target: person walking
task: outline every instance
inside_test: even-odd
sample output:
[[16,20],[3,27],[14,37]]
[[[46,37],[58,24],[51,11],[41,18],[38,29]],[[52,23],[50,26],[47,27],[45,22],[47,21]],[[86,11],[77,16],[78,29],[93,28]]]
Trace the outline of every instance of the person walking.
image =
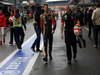
[[[77,45],[76,36],[75,36],[73,28],[74,28],[74,24],[73,15],[71,9],[67,4],[65,7],[65,11],[67,11],[63,14],[62,18],[63,22],[62,20],[61,31],[61,38],[63,39],[65,35],[65,37],[66,51],[67,52],[68,64],[71,64],[72,57],[72,53],[73,55],[73,59],[76,60],[77,52]],[[73,49],[72,51],[71,46]],[[73,53],[71,52],[73,51]]]
[[6,22],[6,18],[4,14],[2,9],[0,7],[0,45],[6,44],[5,43],[5,33],[4,30],[5,32]]
[[[41,34],[40,21],[40,16],[42,12],[41,6],[38,4],[35,5],[35,11],[33,8],[34,13],[33,11],[33,16],[34,24],[33,24],[37,37],[32,45],[32,47],[31,47],[34,52],[36,51],[37,52],[43,52],[38,48],[40,48],[40,44]],[[36,45],[36,49],[35,51],[35,47]]]
[[18,8],[16,11],[16,14],[13,18],[13,22],[14,34],[15,41],[17,45],[18,49],[22,49],[22,47],[21,46],[24,40],[24,36],[25,36],[22,26],[23,26],[21,22],[21,18]]
[[10,41],[9,43],[12,47],[13,43],[14,33],[13,23],[14,11],[12,10],[10,14],[9,20],[10,24]]
[[79,34],[75,34],[77,39],[77,43],[78,43],[80,48],[84,48],[82,47],[86,48],[86,42],[84,38],[83,39],[83,35],[82,32],[83,34],[82,27],[82,23],[83,25],[82,19],[82,15],[80,9],[76,9],[75,11],[74,9],[73,15],[74,19],[73,17],[74,21],[74,26],[75,24],[74,29],[77,30],[77,29],[75,28],[80,27],[80,29]]
[[[41,15],[41,30],[42,30],[43,38],[44,38],[44,52],[45,52],[45,57],[42,59],[46,62],[48,61],[48,54],[49,54],[49,58],[50,58],[50,60],[52,60],[52,45],[53,45],[53,33],[54,33],[53,28],[52,28],[53,25],[52,25],[52,22],[54,24],[54,20],[51,13],[51,10],[48,9],[48,4],[44,4],[44,13]],[[48,48],[48,44],[49,44],[49,48]],[[48,49],[50,50],[48,51]],[[49,53],[48,53],[49,52]]]
[[93,12],[92,15],[92,19],[94,26],[94,42],[95,40],[94,44],[95,43],[93,47],[98,48],[98,36],[100,29],[100,2],[98,2],[96,6],[96,8]]
[[88,36],[89,39],[91,39],[91,34],[93,26],[92,19],[91,19],[93,11],[93,7],[89,7],[87,14],[87,21],[89,29]]

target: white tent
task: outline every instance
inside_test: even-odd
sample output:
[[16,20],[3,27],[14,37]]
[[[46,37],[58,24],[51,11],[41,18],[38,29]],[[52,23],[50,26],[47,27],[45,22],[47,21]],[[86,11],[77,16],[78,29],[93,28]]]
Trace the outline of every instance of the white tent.
[[13,3],[5,2],[0,1],[1,4],[8,5],[15,5]]
[[46,0],[46,2],[51,2],[62,1],[69,1],[67,0]]

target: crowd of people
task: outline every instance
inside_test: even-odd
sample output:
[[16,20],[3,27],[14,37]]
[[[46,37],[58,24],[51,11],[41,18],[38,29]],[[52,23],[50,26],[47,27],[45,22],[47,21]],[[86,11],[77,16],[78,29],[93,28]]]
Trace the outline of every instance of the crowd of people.
[[[77,54],[77,43],[78,43],[80,48],[84,47],[85,49],[86,47],[86,42],[84,38],[83,37],[82,30],[82,26],[84,26],[88,25],[89,30],[88,35],[89,39],[91,39],[91,31],[93,30],[94,43],[94,47],[97,48],[98,48],[98,36],[100,28],[100,12],[99,14],[100,8],[100,4],[99,2],[96,6],[92,6],[84,9],[83,7],[83,9],[80,7],[73,7],[69,5],[65,5],[65,8],[63,13],[61,13],[61,37],[62,39],[65,38],[66,50],[68,60],[68,64],[71,64],[72,56],[74,60],[76,60]],[[49,9],[48,4],[45,4],[42,6],[38,4],[35,5],[31,7],[32,17],[33,17],[32,21],[37,37],[34,42],[31,48],[33,51],[34,52],[41,52],[43,51],[39,49],[40,47],[41,34],[43,35],[44,47],[44,48],[45,55],[43,59],[46,63],[48,61],[48,57],[49,55],[49,59],[52,60],[52,53],[53,37],[54,31],[55,33],[58,17],[58,16],[55,12],[55,10]],[[19,50],[23,48],[21,46],[24,40],[25,32],[24,34],[24,29],[27,30],[26,29],[26,17],[24,17],[23,12],[20,12],[19,9],[14,10],[16,11],[12,10],[11,9],[9,19],[10,25],[10,40],[9,44],[13,45],[13,41],[15,40],[16,44]],[[3,13],[2,9],[0,7],[0,45],[3,45],[5,42],[5,36],[4,29],[6,26],[6,18],[4,14]],[[24,28],[23,30],[23,26]],[[49,47],[48,45],[49,43]],[[71,48],[72,46],[72,50]]]

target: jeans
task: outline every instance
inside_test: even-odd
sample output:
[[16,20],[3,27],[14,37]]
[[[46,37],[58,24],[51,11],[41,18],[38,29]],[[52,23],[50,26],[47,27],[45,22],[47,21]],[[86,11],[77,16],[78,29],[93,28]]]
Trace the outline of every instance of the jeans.
[[98,36],[100,29],[100,25],[94,25],[94,37],[95,45],[98,46]]
[[40,44],[41,34],[41,30],[37,24],[34,24],[34,27],[37,37],[35,40],[35,41],[32,46],[33,50],[35,47],[36,45],[37,50],[39,50]]

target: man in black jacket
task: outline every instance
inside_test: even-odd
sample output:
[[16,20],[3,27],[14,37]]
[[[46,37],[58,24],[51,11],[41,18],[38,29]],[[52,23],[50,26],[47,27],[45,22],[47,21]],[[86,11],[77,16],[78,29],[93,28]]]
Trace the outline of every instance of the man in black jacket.
[[[69,6],[66,6],[65,9],[66,12],[65,13],[62,17],[62,21],[63,19],[62,23],[63,21],[61,28],[61,37],[63,40],[63,33],[65,36],[65,42],[67,50],[66,48],[67,53],[68,63],[69,64],[71,64],[72,57],[72,53],[71,46],[73,49],[73,58],[76,59],[77,49],[76,41],[76,37],[73,30],[74,25],[74,21],[73,16],[71,12],[72,12]],[[65,25],[65,26],[64,27],[64,25]]]

